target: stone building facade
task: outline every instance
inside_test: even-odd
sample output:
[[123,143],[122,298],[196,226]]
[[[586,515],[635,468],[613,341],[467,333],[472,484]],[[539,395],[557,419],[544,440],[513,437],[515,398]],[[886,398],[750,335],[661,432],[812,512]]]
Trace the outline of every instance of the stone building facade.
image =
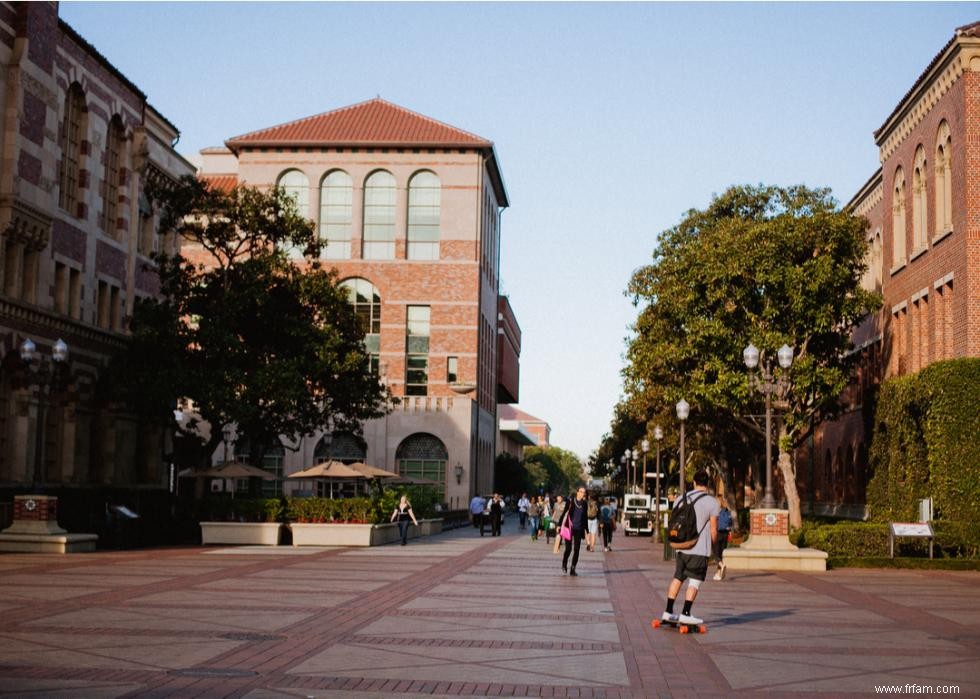
[[883,294],[883,308],[877,316],[867,319],[854,333],[855,351],[863,356],[854,382],[843,397],[846,412],[839,420],[819,427],[812,444],[797,454],[799,486],[804,503],[812,503],[817,511],[834,511],[853,516],[863,515],[867,480],[871,396],[882,379],[916,372],[934,362],[955,358],[980,356],[980,22],[959,28],[874,134],[882,165],[846,206],[868,220],[869,268],[863,284]]
[[[281,186],[294,196],[301,212],[313,220],[326,245],[321,254],[324,263],[336,269],[363,321],[373,368],[398,400],[388,417],[365,422],[362,435],[332,433],[315,436],[266,457],[264,467],[282,477],[328,458],[364,461],[382,469],[441,482],[444,499],[452,507],[464,507],[473,493],[492,490],[497,427],[498,365],[498,305],[501,210],[509,204],[492,142],[378,98],[358,104],[231,138],[223,148],[204,149],[199,176],[219,188],[241,183],[262,188]],[[300,488],[294,481],[278,480],[265,486],[268,494]],[[511,351],[506,375],[515,379],[508,390],[516,392],[517,354]],[[235,456],[246,456],[247,445],[237,444]]]
[[[0,489],[4,494],[38,488],[88,490],[98,486],[165,489],[167,484],[159,429],[149,429],[99,399],[96,388],[108,358],[126,342],[127,319],[136,298],[158,292],[158,282],[148,256],[159,245],[175,245],[175,241],[157,240],[154,214],[140,197],[143,184],[151,178],[174,179],[194,170],[173,148],[179,134],[175,126],[148,103],[146,95],[58,16],[57,2],[30,3],[0,3],[0,112],[3,116],[0,169]],[[54,362],[51,350],[59,339],[68,345],[67,361]],[[28,338],[36,346],[36,356],[28,365],[18,351]]]

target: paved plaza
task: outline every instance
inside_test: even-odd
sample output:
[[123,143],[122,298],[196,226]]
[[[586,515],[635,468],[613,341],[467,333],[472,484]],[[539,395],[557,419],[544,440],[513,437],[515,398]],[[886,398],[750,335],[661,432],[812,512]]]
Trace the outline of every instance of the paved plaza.
[[817,574],[745,572],[720,583],[708,581],[693,611],[707,620],[707,635],[686,635],[649,626],[652,615],[662,612],[664,591],[674,568],[646,538],[615,538],[612,553],[582,553],[578,578],[561,576],[559,559],[543,541],[530,542],[511,519],[498,539],[465,528],[398,546],[365,549],[181,548],[66,555],[0,554],[0,697],[333,697],[344,698],[434,696],[672,697],[745,695],[871,695],[879,685],[902,686],[905,692],[956,686],[960,695],[980,695],[980,572],[841,570]]

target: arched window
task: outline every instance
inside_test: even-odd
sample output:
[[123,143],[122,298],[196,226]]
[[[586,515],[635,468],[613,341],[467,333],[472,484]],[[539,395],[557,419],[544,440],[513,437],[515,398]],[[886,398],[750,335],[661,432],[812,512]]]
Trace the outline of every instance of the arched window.
[[321,184],[320,209],[320,239],[327,245],[320,255],[327,259],[351,259],[352,200],[353,196],[352,180],[345,171],[335,170],[325,176]]
[[119,204],[119,194],[122,183],[120,179],[122,170],[122,158],[121,153],[125,136],[123,124],[119,115],[114,115],[108,126],[106,144],[105,170],[103,184],[103,208],[102,227],[106,234],[114,238],[118,237],[121,230],[118,225]]
[[952,169],[951,165],[952,149],[950,128],[947,121],[943,120],[940,125],[937,137],[935,167],[935,195],[936,225],[935,236],[952,231]]
[[329,440],[325,434],[318,442],[314,451],[314,458],[318,464],[331,459],[347,463],[363,462],[366,458],[366,446],[363,440],[352,433],[339,431],[331,434]]
[[82,157],[82,143],[86,134],[85,115],[87,111],[84,92],[78,83],[73,83],[67,92],[61,132],[61,147],[62,157],[59,181],[59,205],[71,215],[78,217],[80,173]]
[[301,170],[292,169],[284,172],[280,175],[276,185],[283,189],[287,195],[292,197],[296,203],[297,210],[300,215],[304,217],[308,216],[309,203],[308,178]]
[[893,268],[905,263],[906,259],[905,195],[905,182],[903,170],[900,166],[896,171],[894,181],[892,209],[892,264]]
[[440,217],[440,207],[441,191],[439,178],[433,172],[423,171],[414,175],[409,182],[408,201],[407,259],[434,260],[439,259]]
[[364,340],[365,350],[369,355],[371,372],[379,374],[380,356],[381,299],[378,289],[368,280],[361,278],[351,278],[341,282],[340,287],[347,290],[349,303],[353,306],[361,329],[365,336]]
[[448,452],[443,442],[436,436],[426,433],[414,433],[400,443],[396,451],[396,460],[399,475],[414,478],[423,478],[438,482],[441,486],[440,497],[444,496],[446,465],[448,458]]
[[[237,459],[258,466],[275,476],[275,480],[262,480],[261,485],[262,497],[278,497],[282,495],[283,475],[283,465],[285,454],[285,449],[279,441],[265,450],[260,461],[258,459],[258,454],[254,454],[249,438],[243,436],[236,440],[234,452]],[[243,479],[236,479],[235,492],[249,492],[255,479],[247,478]]]
[[926,192],[926,164],[924,148],[920,145],[916,151],[914,161],[912,193],[913,243],[913,255],[926,247],[927,223]]
[[877,292],[881,292],[883,279],[883,259],[881,229],[879,228],[875,233],[872,243],[872,268],[873,290]]
[[388,171],[376,171],[369,176],[365,182],[364,199],[363,244],[363,259],[394,259],[395,245],[395,229],[396,185],[394,177]]

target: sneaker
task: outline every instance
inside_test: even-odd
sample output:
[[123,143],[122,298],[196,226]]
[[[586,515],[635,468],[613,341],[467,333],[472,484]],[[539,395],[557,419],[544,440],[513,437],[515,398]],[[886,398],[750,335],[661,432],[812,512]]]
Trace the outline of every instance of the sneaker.
[[577,576],[577,574],[575,568],[572,568],[569,574],[571,576]]
[[703,623],[703,619],[698,618],[690,615],[685,614],[681,614],[678,619],[679,623],[686,624],[697,625]]
[[611,550],[611,548],[607,546],[607,547],[604,548],[604,552],[610,552]]
[[728,566],[723,563],[722,563],[717,574],[719,577],[720,575],[719,580],[724,580],[727,572],[727,567]]
[[712,579],[715,581],[721,581],[723,580],[723,576],[720,571],[714,575]]
[[669,613],[665,611],[662,613],[661,620],[662,622],[677,623],[679,620],[679,615],[676,613]]

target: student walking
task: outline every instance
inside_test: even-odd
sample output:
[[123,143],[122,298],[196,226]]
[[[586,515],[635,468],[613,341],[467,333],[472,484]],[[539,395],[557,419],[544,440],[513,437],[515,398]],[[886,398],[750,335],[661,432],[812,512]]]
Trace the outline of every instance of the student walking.
[[554,553],[558,553],[560,545],[560,539],[558,535],[558,528],[561,518],[566,506],[566,504],[562,495],[556,495],[554,503],[551,508],[551,518],[550,525],[546,531],[546,542],[550,544],[551,536],[555,537]]
[[504,505],[499,494],[495,493],[489,505],[489,516],[491,528],[491,536],[499,536],[501,533],[501,525],[503,514],[503,509]]
[[726,565],[723,559],[723,554],[726,549],[729,540],[730,532],[733,527],[733,518],[726,499],[723,494],[717,498],[719,502],[720,510],[718,517],[717,531],[717,539],[714,546],[714,554],[717,564],[717,570],[712,580],[719,581],[724,579],[726,572]]
[[537,541],[538,537],[539,521],[540,520],[541,506],[533,498],[528,502],[527,515],[528,515],[531,532],[531,541]]
[[[676,562],[674,576],[668,587],[666,608],[661,617],[665,622],[687,624],[701,624],[703,620],[692,615],[691,608],[698,594],[699,588],[706,578],[709,557],[711,553],[713,543],[718,539],[718,519],[720,508],[718,501],[708,493],[707,488],[710,478],[706,470],[698,470],[694,475],[694,489],[687,492],[683,498],[674,504],[674,510],[683,503],[695,508],[698,536],[696,543],[691,548],[676,551]],[[683,608],[679,616],[674,609],[675,600],[685,579],[688,583]]]
[[[586,491],[585,487],[579,487],[574,498],[570,497],[558,523],[559,531],[566,518],[570,521],[571,533],[571,539],[565,541],[565,550],[562,563],[562,571],[572,576],[577,576],[576,567],[579,557],[581,543],[587,526],[587,510]],[[570,571],[568,565],[570,554],[572,558]]]
[[410,503],[406,495],[402,495],[399,503],[396,507],[391,517],[391,522],[398,522],[402,546],[407,544],[408,525],[410,520],[416,527],[418,524]]
[[530,503],[527,496],[527,493],[523,493],[517,504],[519,516],[519,527],[522,532],[526,529],[528,515],[528,510]]
[[599,506],[596,497],[594,493],[589,493],[587,501],[587,520],[586,537],[587,551],[594,552],[599,526]]
[[601,528],[603,540],[603,547],[605,552],[611,552],[611,546],[612,536],[615,525],[615,511],[612,506],[611,499],[607,497],[599,512],[599,523]]

